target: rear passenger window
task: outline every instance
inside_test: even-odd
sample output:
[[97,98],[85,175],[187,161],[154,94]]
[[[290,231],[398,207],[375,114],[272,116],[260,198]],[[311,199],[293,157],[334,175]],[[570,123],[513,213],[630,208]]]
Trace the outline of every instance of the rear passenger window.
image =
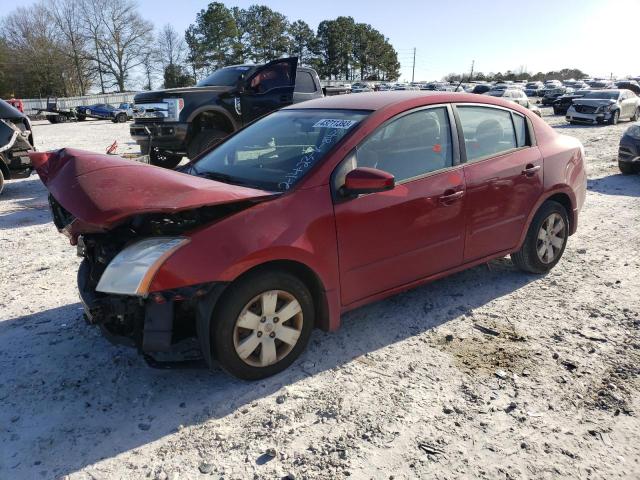
[[514,113],[512,115],[516,134],[517,146],[518,148],[523,147],[527,145],[527,127],[526,122],[524,117],[518,114]]
[[316,85],[310,72],[298,71],[296,77],[295,92],[302,93],[312,93],[316,92]]
[[448,113],[445,107],[437,107],[417,111],[402,116],[388,123],[380,128],[357,148],[357,167],[370,167],[379,169],[393,174],[398,182],[452,166],[453,162],[451,135]]
[[467,162],[473,162],[517,148],[518,144],[510,111],[487,107],[460,106],[457,109],[463,133],[466,148]]

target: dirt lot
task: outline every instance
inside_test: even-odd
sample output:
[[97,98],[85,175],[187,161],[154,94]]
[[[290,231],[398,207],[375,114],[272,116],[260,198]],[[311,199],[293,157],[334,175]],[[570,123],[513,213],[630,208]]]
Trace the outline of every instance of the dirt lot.
[[[506,258],[349,313],[339,333],[314,332],[308,351],[287,372],[255,384],[236,380],[217,370],[151,370],[135,352],[113,346],[83,322],[74,284],[78,261],[74,250],[51,224],[44,189],[36,177],[9,183],[0,202],[0,459],[0,479],[65,478],[82,479],[310,478],[440,478],[527,479],[640,478],[640,419],[640,334],[640,177],[621,177],[615,162],[618,141],[628,123],[612,127],[572,127],[545,111],[548,121],[562,133],[577,136],[586,146],[590,188],[577,235],[571,237],[561,263],[547,276],[526,275],[515,270]],[[125,125],[99,121],[34,127],[39,149],[73,146],[102,151],[116,138],[122,150],[134,151]]]

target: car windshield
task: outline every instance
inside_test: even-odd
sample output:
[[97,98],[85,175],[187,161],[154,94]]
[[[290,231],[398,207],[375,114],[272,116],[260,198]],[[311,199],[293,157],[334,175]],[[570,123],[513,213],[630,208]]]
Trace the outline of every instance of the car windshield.
[[606,99],[611,100],[609,99],[617,100],[619,96],[619,91],[612,91],[601,90],[597,91],[591,91],[585,94],[583,98],[586,99]]
[[247,66],[234,66],[220,69],[214,72],[210,75],[197,83],[197,86],[235,86],[242,75],[249,71],[253,67]]
[[318,164],[332,147],[359,124],[371,112],[365,111],[304,109],[300,110],[282,110],[272,114],[254,123],[242,130],[214,149],[188,168],[187,173],[229,183],[254,187],[274,191],[285,191],[290,189],[310,171],[314,165]]

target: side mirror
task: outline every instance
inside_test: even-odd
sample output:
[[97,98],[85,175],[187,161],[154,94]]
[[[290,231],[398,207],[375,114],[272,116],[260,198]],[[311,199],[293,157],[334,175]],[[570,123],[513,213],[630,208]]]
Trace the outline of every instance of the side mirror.
[[372,168],[362,167],[353,170],[348,173],[345,178],[345,183],[341,190],[344,196],[364,194],[379,192],[390,190],[395,187],[395,179],[393,175],[384,171]]

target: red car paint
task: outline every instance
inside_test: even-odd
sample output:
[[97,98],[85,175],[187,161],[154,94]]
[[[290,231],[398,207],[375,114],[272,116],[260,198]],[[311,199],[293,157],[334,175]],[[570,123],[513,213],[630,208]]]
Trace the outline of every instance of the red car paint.
[[[578,214],[587,192],[581,145],[577,140],[560,135],[529,110],[495,97],[458,93],[392,92],[327,97],[291,107],[295,109],[357,109],[374,111],[291,190],[280,195],[220,183],[134,163],[117,158],[68,150],[61,153],[32,155],[38,173],[59,202],[85,223],[106,228],[137,212],[176,210],[256,198],[264,201],[189,233],[190,243],[174,252],[162,265],[151,282],[151,292],[216,281],[232,281],[252,268],[272,262],[294,262],[313,272],[323,288],[326,317],[319,320],[321,328],[338,329],[342,312],[518,250],[537,208],[552,195],[569,205],[570,231],[575,232]],[[333,170],[360,142],[387,120],[402,112],[428,105],[461,103],[499,106],[519,112],[529,120],[535,134],[535,145],[475,163],[464,163],[400,185],[390,190],[334,203],[329,184]]]

